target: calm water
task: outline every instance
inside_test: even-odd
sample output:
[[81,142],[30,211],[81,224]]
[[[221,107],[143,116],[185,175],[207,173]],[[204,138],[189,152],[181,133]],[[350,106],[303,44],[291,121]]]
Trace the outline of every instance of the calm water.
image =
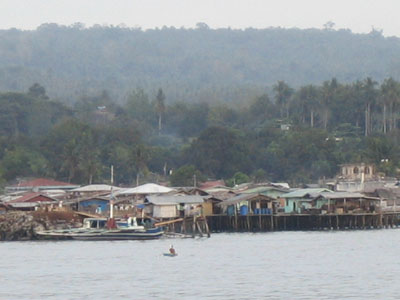
[[[0,299],[211,299],[400,299],[400,229],[385,230],[324,232],[287,232],[248,234],[215,234],[209,239],[165,239],[154,241],[139,241],[89,242],[71,241],[49,242],[14,242],[0,243]],[[173,258],[162,256],[172,242],[179,255]]]

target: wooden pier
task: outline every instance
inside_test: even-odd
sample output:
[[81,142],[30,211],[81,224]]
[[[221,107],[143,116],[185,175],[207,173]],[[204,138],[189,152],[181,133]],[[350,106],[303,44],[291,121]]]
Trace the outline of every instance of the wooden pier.
[[324,214],[320,215],[302,214],[298,214],[254,215],[235,216],[221,215],[211,215],[206,217],[209,228],[211,232],[259,232],[274,231],[297,230],[323,230],[368,229],[395,228],[400,224],[400,212],[385,212],[383,213],[338,214]]
[[155,224],[156,227],[163,226],[167,236],[176,233],[183,237],[193,237],[193,238],[197,235],[201,237],[210,237],[210,230],[208,224],[207,219],[203,217],[199,217],[193,216],[195,217],[188,217],[169,220],[156,223]]

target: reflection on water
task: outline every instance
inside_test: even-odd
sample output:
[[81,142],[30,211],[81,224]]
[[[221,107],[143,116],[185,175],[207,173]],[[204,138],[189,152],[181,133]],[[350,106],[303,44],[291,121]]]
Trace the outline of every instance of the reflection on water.
[[[316,299],[398,299],[400,295],[400,230],[387,230],[322,232],[286,232],[247,234],[215,234],[209,239],[164,239],[152,241],[105,241],[87,242],[71,241],[49,242],[16,242],[0,243],[0,299],[139,299],[145,297],[149,299]],[[168,251],[171,240],[178,253],[178,257],[163,257],[163,253]]]

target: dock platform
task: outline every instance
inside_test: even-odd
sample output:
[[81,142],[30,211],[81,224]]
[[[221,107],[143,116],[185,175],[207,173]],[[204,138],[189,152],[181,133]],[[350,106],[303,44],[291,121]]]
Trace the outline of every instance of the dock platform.
[[273,231],[296,230],[318,230],[369,229],[394,228],[398,226],[400,222],[400,212],[383,212],[381,213],[361,213],[355,214],[351,213],[337,214],[273,214],[267,215],[257,214],[229,216],[227,215],[211,215],[207,216],[207,222],[211,232],[256,232]]

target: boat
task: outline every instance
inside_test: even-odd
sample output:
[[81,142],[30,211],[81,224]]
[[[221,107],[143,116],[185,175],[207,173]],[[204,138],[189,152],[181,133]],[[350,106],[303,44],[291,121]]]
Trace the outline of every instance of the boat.
[[50,230],[37,232],[37,235],[45,238],[56,239],[92,240],[148,240],[160,238],[164,233],[162,227],[146,227],[142,225],[138,225],[135,217],[131,217],[126,220],[116,220],[112,218],[85,218],[82,227],[62,230]]
[[174,257],[178,255],[177,253],[171,254],[173,253],[163,253],[163,256],[172,257]]

